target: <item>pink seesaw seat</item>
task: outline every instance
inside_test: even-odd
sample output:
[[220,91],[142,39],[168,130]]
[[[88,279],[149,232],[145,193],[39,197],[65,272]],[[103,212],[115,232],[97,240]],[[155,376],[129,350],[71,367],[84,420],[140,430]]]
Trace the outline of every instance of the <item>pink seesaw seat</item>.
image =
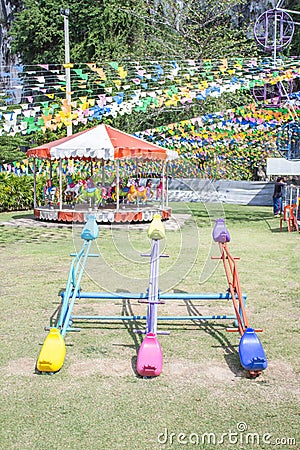
[[137,360],[137,371],[141,376],[148,377],[154,377],[160,375],[162,368],[162,360],[163,362],[162,350],[159,342],[155,333],[147,333],[147,334],[142,343],[139,350]]

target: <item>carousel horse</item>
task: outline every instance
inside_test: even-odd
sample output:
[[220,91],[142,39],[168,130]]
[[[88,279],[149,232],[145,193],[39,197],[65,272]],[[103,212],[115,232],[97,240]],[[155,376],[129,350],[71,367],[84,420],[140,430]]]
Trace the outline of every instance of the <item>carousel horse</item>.
[[53,186],[52,181],[51,179],[47,180],[46,179],[46,183],[43,189],[43,199],[47,206],[54,206],[52,205],[56,202],[54,201],[59,199],[59,191],[57,187]]
[[128,181],[129,191],[127,196],[129,203],[132,203],[136,201],[141,201],[142,203],[146,203],[148,199],[147,194],[147,189],[145,186],[141,186],[137,185],[135,181],[131,179],[131,180]]
[[[120,199],[124,201],[127,196],[129,192],[129,186],[127,182],[124,183],[124,181],[120,181],[119,184],[119,188],[118,192],[119,198]],[[116,202],[117,198],[117,184],[115,179],[112,184],[111,197],[114,202]]]
[[98,208],[103,202],[102,188],[100,189],[96,186],[92,178],[90,177],[85,181],[83,181],[82,189],[80,194],[78,198],[79,201],[86,202],[88,201],[90,205],[91,206],[96,203]]
[[100,188],[102,191],[102,197],[106,202],[113,201],[113,196],[115,192],[115,187],[113,186],[101,186]]
[[80,193],[81,189],[82,185],[83,187],[84,181],[82,180],[77,181],[79,182],[74,183],[72,178],[69,174],[67,177],[67,186],[64,192],[64,194],[67,202],[68,201],[75,201],[78,197]]

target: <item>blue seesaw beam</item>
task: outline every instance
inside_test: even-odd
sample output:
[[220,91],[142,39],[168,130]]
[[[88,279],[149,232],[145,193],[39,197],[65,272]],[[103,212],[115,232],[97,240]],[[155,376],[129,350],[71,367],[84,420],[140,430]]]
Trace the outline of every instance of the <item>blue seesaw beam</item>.
[[[127,321],[134,320],[132,321],[141,320],[146,320],[147,316],[143,315],[119,316],[98,316],[76,315],[72,315],[70,319],[79,320],[86,320],[117,321]],[[200,320],[198,321],[204,320],[225,319],[223,320],[230,319],[234,319],[237,317],[233,315],[227,316],[229,315],[213,315],[209,316],[195,315],[188,315],[184,316],[157,316],[156,320],[163,321],[177,321],[181,320],[185,321],[190,320]]]
[[89,216],[81,234],[81,237],[84,241],[81,249],[72,260],[67,282],[66,289],[62,295],[62,304],[60,314],[57,323],[57,327],[60,331],[61,334],[64,338],[69,328],[71,319],[71,315],[74,304],[80,290],[81,280],[84,272],[87,259],[90,256],[96,256],[94,255],[90,255],[90,248],[93,240],[95,240],[98,236],[98,226],[94,216]]
[[92,241],[98,237],[98,227],[94,216],[89,216],[81,234],[81,237],[84,241],[82,248],[78,254],[76,254],[72,261],[69,272],[66,288],[63,299],[57,325],[56,327],[51,327],[40,352],[36,365],[36,370],[40,373],[54,373],[60,370],[64,362],[66,352],[65,341],[64,339],[66,332],[70,330],[71,313],[80,288],[81,279],[83,274],[86,262],[89,254]]
[[[100,292],[85,292],[79,291],[76,298],[81,299],[121,300],[143,300],[147,301],[149,297],[148,293],[136,293],[120,292],[116,293]],[[212,300],[217,301],[231,300],[231,296],[230,293],[221,293],[217,294],[213,293],[204,294],[172,293],[166,293],[164,294],[159,294],[158,300],[167,300],[171,301],[178,300],[188,301],[193,300],[208,301]],[[117,316],[95,315],[70,315],[70,324],[73,320],[84,321],[126,321],[149,320],[149,315],[145,316],[146,315],[122,315]],[[213,315],[205,315],[163,316],[159,316],[154,319],[157,321],[182,321],[195,320],[199,321],[214,320],[236,320],[236,315],[223,315],[215,314]],[[247,297],[244,293],[243,298],[245,304]],[[62,293],[62,298],[64,298],[66,294]],[[72,331],[72,328],[68,328],[67,331]]]
[[[158,294],[158,299],[163,300],[231,300],[232,298],[230,293],[215,293],[199,294],[183,293],[168,293]],[[147,293],[139,293],[119,292],[115,293],[105,292],[78,292],[77,298],[88,299],[104,299],[122,300],[127,299],[136,300],[143,299],[148,300],[149,296]],[[243,299],[246,300],[247,299],[247,295],[243,293]]]

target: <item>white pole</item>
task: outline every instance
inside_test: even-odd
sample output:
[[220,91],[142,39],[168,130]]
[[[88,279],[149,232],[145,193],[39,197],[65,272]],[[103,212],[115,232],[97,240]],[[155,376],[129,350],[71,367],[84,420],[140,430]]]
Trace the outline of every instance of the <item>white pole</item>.
[[166,163],[166,207],[168,207],[168,195],[169,189],[168,174],[168,163]]
[[292,205],[293,201],[292,202],[293,198],[293,188],[294,187],[290,186],[290,199],[289,204]]
[[60,158],[59,163],[59,210],[62,210],[62,161]]
[[102,179],[101,181],[103,187],[105,184],[105,163],[104,159],[101,160],[102,175]]
[[[63,15],[64,21],[64,31],[65,53],[65,63],[66,85],[66,97],[67,103],[70,108],[70,113],[71,111],[71,87],[70,64],[70,58],[69,35],[69,16],[70,12],[69,9],[67,9],[61,8],[61,14]],[[67,136],[73,135],[72,134],[72,125],[71,116],[70,118],[67,127]]]
[[164,205],[165,189],[165,162],[163,162],[162,179],[162,198],[161,196],[162,201],[161,205],[162,209],[164,209]]
[[117,196],[116,201],[117,199],[117,204],[116,206],[118,212],[119,210],[119,184],[120,180],[119,173],[119,160],[116,160],[116,190]]
[[274,27],[274,51],[273,60],[274,68],[276,68],[277,52],[277,12],[275,9],[275,13],[274,20],[275,20]]
[[36,187],[36,158],[34,158],[34,210],[37,206],[37,202]]
[[[64,19],[64,33],[65,55],[65,64],[66,86],[66,98],[67,104],[70,109],[70,117],[67,123],[67,136],[72,136],[72,130],[71,107],[71,85],[70,62],[70,58],[69,35],[69,20],[70,10],[66,8],[61,8],[60,12]],[[62,162],[60,159],[59,170],[59,191],[60,211],[62,208]],[[74,171],[74,162],[75,161],[71,160],[70,165],[72,174]]]

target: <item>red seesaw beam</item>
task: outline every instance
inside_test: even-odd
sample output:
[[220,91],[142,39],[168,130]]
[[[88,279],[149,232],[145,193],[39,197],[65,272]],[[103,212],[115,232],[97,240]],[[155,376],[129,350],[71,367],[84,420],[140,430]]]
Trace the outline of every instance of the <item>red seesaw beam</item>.
[[[221,257],[225,271],[226,276],[233,304],[234,309],[236,316],[238,324],[238,330],[241,336],[243,335],[246,328],[248,328],[248,320],[246,312],[244,305],[243,300],[239,279],[237,267],[237,263],[236,261],[240,258],[236,258],[231,255],[228,248],[227,243],[219,243]],[[240,310],[242,314],[241,318]],[[238,299],[237,302],[236,295]]]

